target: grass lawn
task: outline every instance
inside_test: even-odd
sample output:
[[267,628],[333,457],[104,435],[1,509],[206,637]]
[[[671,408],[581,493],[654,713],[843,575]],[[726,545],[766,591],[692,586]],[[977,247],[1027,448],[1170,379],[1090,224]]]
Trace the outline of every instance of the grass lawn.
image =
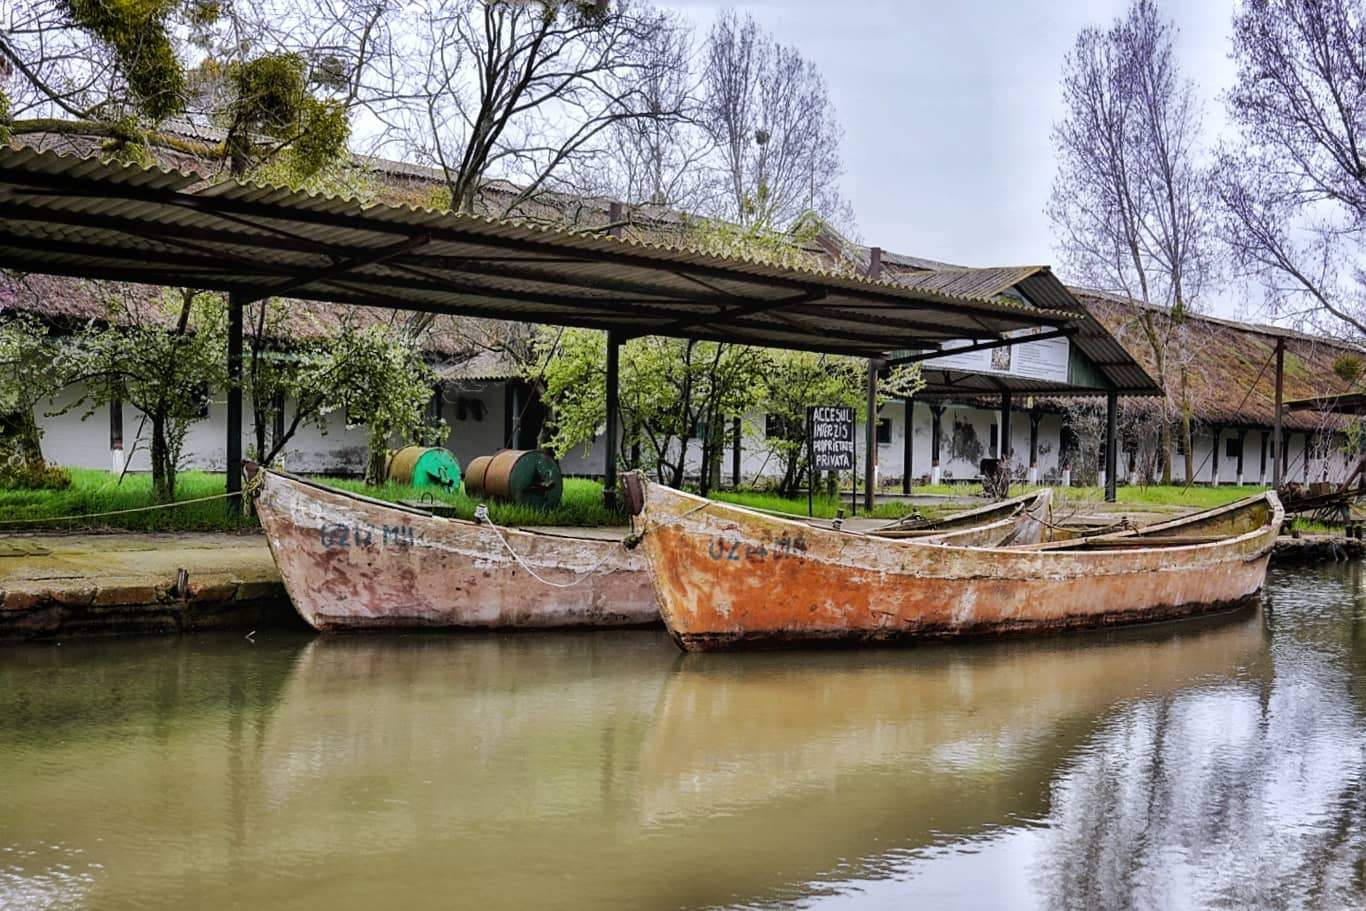
[[[147,507],[153,504],[150,474],[130,473],[118,485],[117,476],[102,470],[71,468],[71,486],[62,490],[0,489],[0,531],[23,529],[115,529],[139,531],[228,531],[251,530],[259,527],[254,517],[231,517],[222,498],[152,511],[85,519],[52,521],[63,517]],[[624,524],[624,518],[609,513],[603,505],[601,483],[579,479],[565,479],[564,496],[559,507],[546,513],[513,504],[489,503],[492,520],[500,524],[539,525],[601,525]],[[185,501],[223,494],[226,485],[223,473],[188,471],[178,474],[176,501]],[[406,485],[386,484],[380,487],[368,487],[358,480],[319,478],[322,483],[391,501],[417,500],[433,492],[430,488],[416,489]],[[435,498],[455,506],[458,515],[472,519],[477,503],[461,493],[449,494],[435,491]]]
[[[51,521],[58,517],[112,512],[149,506],[153,503],[150,474],[130,474],[118,485],[115,476],[106,471],[72,468],[70,486],[63,490],[0,489],[0,531],[24,529],[122,529],[138,531],[248,531],[258,527],[255,518],[231,518],[222,499],[157,510],[87,519]],[[562,502],[556,509],[544,512],[512,504],[489,502],[492,519],[502,525],[604,526],[625,524],[625,518],[608,511],[602,504],[602,484],[593,480],[566,478]],[[1145,488],[1119,487],[1118,498],[1121,504],[1207,508],[1256,493],[1262,488],[1229,486],[1211,487],[1154,486]],[[425,494],[455,507],[456,515],[472,519],[477,502],[460,492],[451,494],[395,484],[371,488],[356,480],[321,477],[320,482],[389,501],[420,500]],[[765,491],[714,491],[713,498],[759,509],[805,516],[807,508],[806,498],[784,498]],[[224,489],[224,474],[188,471],[178,475],[177,501],[220,495]],[[895,498],[878,503],[872,517],[896,519],[917,509],[929,517],[963,508],[954,505],[917,507]],[[849,514],[849,496],[847,491],[840,498],[816,497],[813,515],[831,519],[839,508]],[[971,496],[981,492],[977,484],[920,486],[913,488],[915,493]],[[1071,504],[1102,503],[1104,494],[1099,488],[1070,488],[1062,499]],[[858,515],[866,515],[860,504]]]

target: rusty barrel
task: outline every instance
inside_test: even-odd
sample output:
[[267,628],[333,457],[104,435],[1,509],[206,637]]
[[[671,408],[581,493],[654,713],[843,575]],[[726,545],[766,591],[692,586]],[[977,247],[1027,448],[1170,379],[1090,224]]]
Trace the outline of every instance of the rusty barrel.
[[459,464],[453,453],[445,448],[410,445],[395,452],[388,462],[386,475],[389,481],[419,487],[438,487],[452,491],[459,487],[461,478]]
[[519,450],[503,449],[491,456],[482,456],[470,461],[465,478],[465,493],[472,497],[487,497],[543,509],[553,508],[560,502],[563,490],[563,481],[558,463],[546,453],[535,450]]

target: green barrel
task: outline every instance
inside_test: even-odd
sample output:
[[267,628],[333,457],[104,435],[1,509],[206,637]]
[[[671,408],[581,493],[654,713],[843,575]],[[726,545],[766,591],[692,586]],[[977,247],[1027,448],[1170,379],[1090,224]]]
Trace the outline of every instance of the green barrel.
[[405,447],[396,452],[389,461],[387,476],[390,481],[415,487],[438,487],[451,492],[459,488],[461,478],[460,465],[451,450],[434,447],[413,446]]
[[549,509],[559,504],[563,491],[563,481],[558,463],[544,452],[533,450],[508,450],[504,449],[491,456],[477,458],[471,464],[471,470],[466,479],[465,490],[470,497],[489,497],[541,509]]

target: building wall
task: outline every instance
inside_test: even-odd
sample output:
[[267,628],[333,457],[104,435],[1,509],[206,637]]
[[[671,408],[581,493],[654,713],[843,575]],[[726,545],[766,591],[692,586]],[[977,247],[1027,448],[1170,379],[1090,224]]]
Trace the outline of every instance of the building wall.
[[[441,412],[451,429],[446,444],[464,467],[475,457],[493,453],[504,446],[506,397],[502,382],[448,384],[441,397]],[[39,413],[45,457],[58,465],[111,469],[108,410],[71,407],[79,395],[70,392]],[[302,427],[288,445],[283,464],[292,471],[323,474],[360,474],[364,469],[367,445],[365,428],[346,428],[343,414],[329,414],[324,428]],[[991,444],[994,428],[999,428],[1000,411],[963,405],[946,405],[942,421],[941,478],[946,481],[977,479],[980,458],[997,455]],[[222,471],[226,462],[226,406],[220,397],[209,402],[207,419],[192,425],[185,444],[184,461],[186,468]],[[1338,448],[1325,455],[1312,450],[1306,464],[1303,432],[1292,432],[1287,437],[1288,481],[1344,480],[1356,461]],[[765,414],[753,413],[742,422],[741,480],[780,477],[782,465],[765,436]],[[1238,430],[1222,430],[1217,444],[1210,430],[1203,428],[1194,441],[1195,483],[1213,483],[1216,463],[1219,484],[1237,482],[1237,458],[1226,449]],[[900,402],[888,402],[879,414],[891,422],[890,441],[878,444],[877,471],[881,484],[899,483],[904,475],[905,406]],[[912,403],[912,479],[919,482],[930,476],[932,419],[929,404],[920,400]],[[1045,413],[1039,422],[1039,479],[1055,483],[1060,480],[1059,458],[1063,416]],[[565,475],[602,475],[605,460],[602,436],[561,456]],[[1269,448],[1264,476],[1261,463],[1261,429],[1250,429],[1244,437],[1244,484],[1271,483],[1271,457]],[[1012,414],[1013,468],[1022,477],[1029,466],[1029,412],[1019,409]],[[143,415],[126,403],[123,409],[125,452],[133,446]],[[151,428],[143,427],[143,441],[132,455],[130,471],[149,470],[146,438]],[[701,442],[693,439],[689,446],[687,476],[695,479],[701,468]],[[1138,481],[1128,470],[1128,454],[1122,447],[1117,460],[1120,482]],[[249,401],[244,407],[244,454],[253,446]],[[1172,471],[1174,482],[1185,483],[1184,456],[1173,452]],[[859,465],[863,463],[866,435],[861,420],[856,428]],[[729,483],[733,468],[729,446],[722,464],[723,483]]]

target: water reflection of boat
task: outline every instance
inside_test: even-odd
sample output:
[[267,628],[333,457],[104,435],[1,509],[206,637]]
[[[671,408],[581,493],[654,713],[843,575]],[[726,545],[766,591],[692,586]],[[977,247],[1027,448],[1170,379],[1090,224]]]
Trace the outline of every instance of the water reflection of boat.
[[[265,657],[235,635],[159,668],[136,664],[143,677],[136,723],[90,737],[0,742],[8,838],[74,846],[99,865],[86,905],[135,908],[148,894],[173,907],[252,906],[347,909],[430,905],[432,893],[469,907],[701,907],[804,894],[812,881],[870,870],[869,858],[1046,812],[1051,779],[1114,705],[1255,667],[1264,654],[1259,617],[1251,613],[1069,640],[835,655],[677,656],[661,631],[457,636],[318,637]],[[174,714],[157,714],[158,699],[170,701]]]
[[[887,856],[1049,815],[1051,786],[1065,760],[1097,730],[1097,722],[1116,705],[1165,696],[1236,673],[1265,671],[1267,658],[1258,610],[1039,643],[993,642],[966,649],[789,654],[685,656],[670,679],[641,751],[641,817],[646,830],[685,830],[700,844],[744,845],[744,851],[716,852],[706,860],[718,904],[727,893],[781,900],[818,887],[820,881],[875,876]],[[686,869],[699,857],[673,856],[673,864]]]
[[886,541],[848,531],[813,527],[677,491],[633,473],[627,476],[628,495],[664,623],[683,650],[779,646],[815,642],[875,642],[1045,631],[1168,619],[1239,605],[1259,592],[1284,513],[1273,491],[1200,514],[1131,531],[1018,547],[977,547],[919,541]]

